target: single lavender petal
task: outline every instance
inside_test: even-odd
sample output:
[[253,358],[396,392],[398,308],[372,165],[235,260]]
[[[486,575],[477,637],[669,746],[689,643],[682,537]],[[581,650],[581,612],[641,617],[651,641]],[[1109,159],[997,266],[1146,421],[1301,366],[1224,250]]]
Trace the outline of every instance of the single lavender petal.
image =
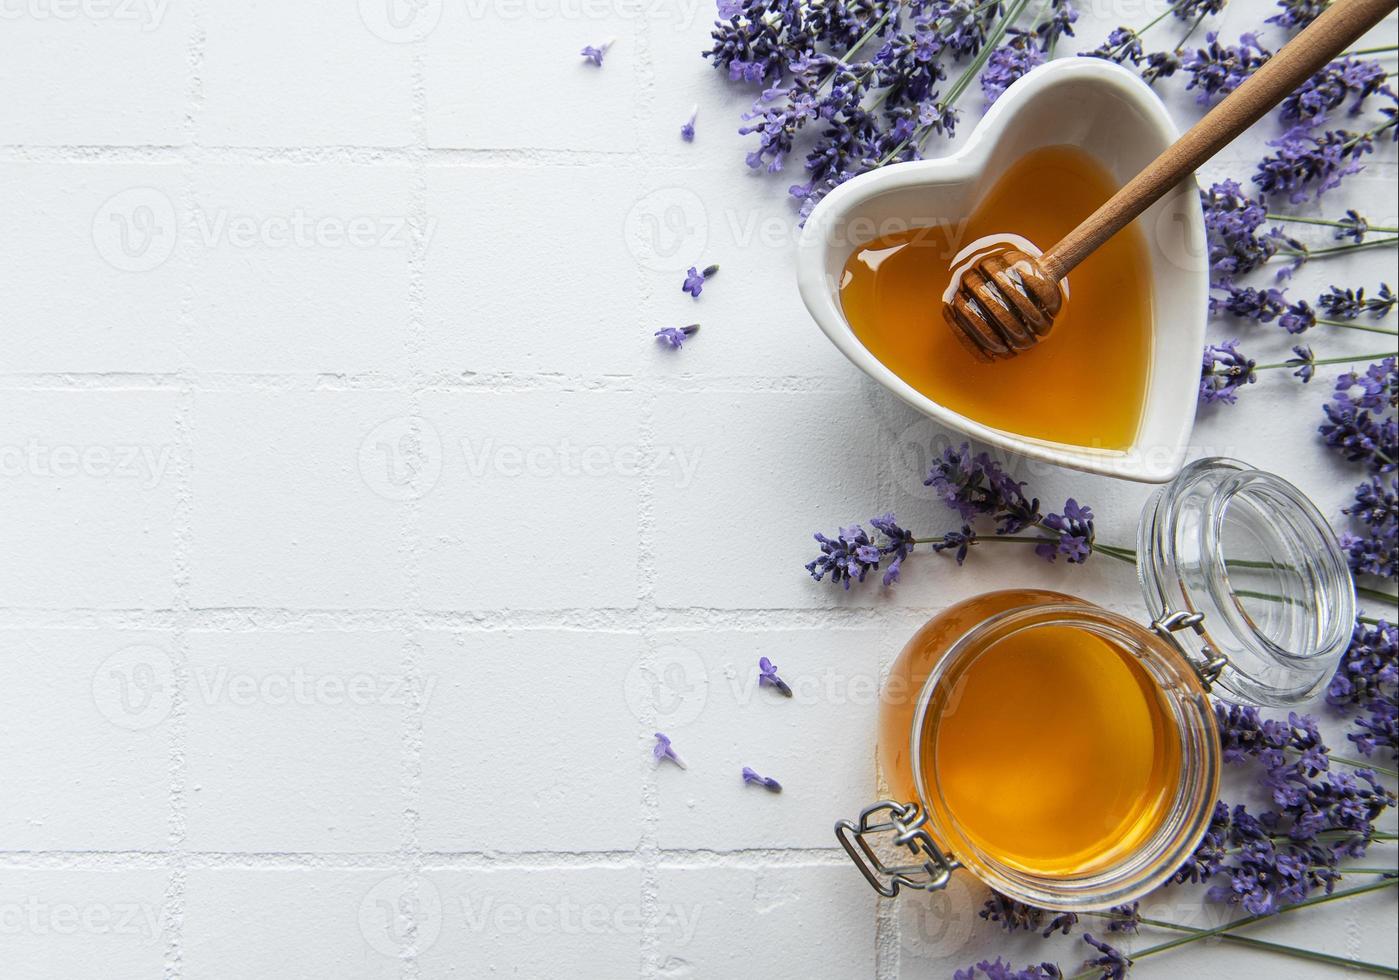
[[745,784],[759,785],[771,792],[779,794],[782,790],[782,786],[776,779],[762,776],[749,767],[744,767],[742,771],[742,778]]
[[663,733],[655,732],[654,736],[656,743],[653,749],[653,755],[658,763],[668,759],[682,769],[688,768],[672,747],[671,739]]
[[759,659],[759,686],[767,685],[775,688],[786,697],[792,697],[793,693],[791,689],[783,679],[778,675],[776,667],[769,658],[764,656]]
[[597,67],[601,67],[608,51],[614,42],[614,40],[610,39],[597,46],[589,45],[584,47],[580,52],[580,56]]

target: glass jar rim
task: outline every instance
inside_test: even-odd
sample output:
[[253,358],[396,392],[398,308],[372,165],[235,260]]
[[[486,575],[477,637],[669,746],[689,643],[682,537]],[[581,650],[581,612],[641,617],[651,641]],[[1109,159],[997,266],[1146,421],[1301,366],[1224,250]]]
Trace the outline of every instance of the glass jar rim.
[[[919,692],[910,732],[910,762],[916,794],[927,816],[932,836],[986,884],[1019,901],[1053,910],[1109,907],[1134,900],[1163,883],[1190,855],[1207,830],[1218,788],[1221,756],[1215,721],[1205,686],[1191,664],[1182,655],[1137,622],[1088,602],[1056,602],[1014,607],[991,616],[970,627],[949,646],[933,666]],[[937,689],[955,666],[1019,631],[1058,625],[1086,629],[1131,652],[1146,651],[1145,665],[1164,694],[1174,693],[1161,683],[1161,670],[1187,689],[1188,697],[1169,698],[1182,739],[1181,792],[1161,826],[1131,858],[1093,874],[1069,878],[1041,876],[1019,870],[985,853],[959,828],[947,825],[932,802],[939,798],[925,771],[921,746],[930,722],[929,712]]]
[[[1201,615],[1199,628],[1176,637],[1188,653],[1202,661],[1223,658],[1216,681],[1231,695],[1257,705],[1292,706],[1309,700],[1326,683],[1349,642],[1355,619],[1354,589],[1344,551],[1330,525],[1303,492],[1282,477],[1223,456],[1194,461],[1146,503],[1138,529],[1137,568],[1143,596],[1154,619],[1174,613]],[[1289,572],[1289,582],[1274,574],[1276,595],[1239,588],[1230,567]],[[1264,557],[1261,561],[1230,557],[1228,538],[1242,529]],[[1289,622],[1286,644],[1274,639],[1267,624],[1274,620]],[[1287,588],[1309,589],[1310,596],[1288,596]],[[1263,611],[1249,600],[1280,604]]]

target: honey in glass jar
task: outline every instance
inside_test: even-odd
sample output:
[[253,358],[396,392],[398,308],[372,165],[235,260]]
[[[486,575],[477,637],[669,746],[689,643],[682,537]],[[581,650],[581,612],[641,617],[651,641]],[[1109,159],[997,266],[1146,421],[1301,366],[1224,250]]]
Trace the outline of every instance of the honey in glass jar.
[[[881,692],[878,758],[891,797],[836,825],[837,837],[873,886],[888,896],[903,888],[938,889],[961,867],[1015,900],[1050,909],[1101,909],[1133,900],[1161,883],[1188,857],[1207,828],[1218,788],[1220,749],[1208,692],[1216,685],[1242,700],[1278,705],[1304,702],[1325,684],[1347,644],[1354,615],[1354,593],[1343,551],[1324,519],[1294,486],[1233,460],[1213,459],[1193,463],[1148,503],[1139,534],[1139,571],[1152,620],[1149,627],[1075,597],[1038,590],[997,591],[966,600],[940,612],[914,634],[896,660]],[[900,855],[890,862],[874,845],[882,841]]]

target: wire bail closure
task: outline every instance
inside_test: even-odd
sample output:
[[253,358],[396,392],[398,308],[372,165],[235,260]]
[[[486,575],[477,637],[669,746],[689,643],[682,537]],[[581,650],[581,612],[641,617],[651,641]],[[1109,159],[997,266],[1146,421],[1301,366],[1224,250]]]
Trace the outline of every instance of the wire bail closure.
[[1153,633],[1170,644],[1190,665],[1200,680],[1206,692],[1210,692],[1229,662],[1228,658],[1218,653],[1207,642],[1202,645],[1202,659],[1198,659],[1192,655],[1174,634],[1183,629],[1191,629],[1203,639],[1208,639],[1203,624],[1204,614],[1200,612],[1188,613],[1176,610],[1169,610],[1153,620],[1150,627]]
[[[943,852],[924,827],[928,814],[916,803],[904,804],[884,799],[861,810],[858,823],[843,818],[835,824],[835,834],[845,851],[873,888],[884,897],[895,897],[902,887],[926,891],[940,891],[948,885],[952,872],[961,867],[961,863]],[[875,852],[867,836],[891,834],[893,844],[907,848],[920,863],[890,866],[885,864]],[[888,819],[879,819],[887,811]]]

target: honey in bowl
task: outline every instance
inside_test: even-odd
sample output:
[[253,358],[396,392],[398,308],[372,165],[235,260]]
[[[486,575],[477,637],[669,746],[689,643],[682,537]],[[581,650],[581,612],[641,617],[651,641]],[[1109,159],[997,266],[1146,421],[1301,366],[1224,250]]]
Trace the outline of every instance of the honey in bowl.
[[942,298],[950,280],[952,261],[962,247],[978,239],[1010,232],[1039,244],[1055,243],[1117,190],[1110,174],[1088,154],[1072,146],[1048,146],[1031,151],[1009,168],[979,203],[965,223],[919,228],[878,238],[855,251],[846,262],[840,292],[845,317],[855,335],[871,354],[920,393],[965,417],[994,428],[1043,441],[1121,452],[1133,445],[1144,407],[1152,346],[1150,262],[1140,229],[1131,225],[1096,250],[1071,274],[1069,295],[1049,335],[1032,348],[1012,358],[987,363],[965,348],[942,318]]

